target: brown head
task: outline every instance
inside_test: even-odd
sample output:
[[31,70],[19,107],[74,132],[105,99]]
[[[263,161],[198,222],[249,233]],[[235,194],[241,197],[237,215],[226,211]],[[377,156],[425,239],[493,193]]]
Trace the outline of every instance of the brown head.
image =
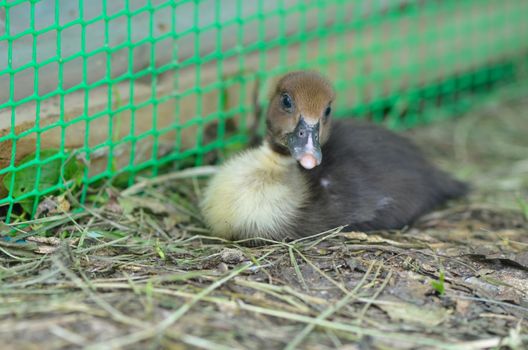
[[267,140],[275,151],[285,154],[291,154],[305,169],[311,169],[320,164],[322,160],[321,146],[328,140],[330,128],[330,119],[332,111],[332,103],[335,98],[335,93],[331,83],[324,77],[315,71],[299,71],[286,74],[278,82],[272,93],[267,113]]

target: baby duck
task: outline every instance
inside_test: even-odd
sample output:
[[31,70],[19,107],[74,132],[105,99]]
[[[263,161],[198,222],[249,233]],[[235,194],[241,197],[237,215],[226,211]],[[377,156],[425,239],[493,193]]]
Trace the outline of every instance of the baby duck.
[[355,120],[332,122],[331,117],[335,92],[330,82],[318,73],[310,71],[300,71],[287,74],[280,79],[272,93],[266,117],[267,132],[263,144],[259,147],[244,152],[227,161],[209,183],[201,205],[203,215],[213,234],[229,240],[266,238],[276,240],[309,236],[343,225],[349,230],[369,231],[387,229],[398,229],[410,224],[418,217],[449,199],[460,197],[466,193],[468,186],[431,165],[412,143],[400,136],[381,127]]

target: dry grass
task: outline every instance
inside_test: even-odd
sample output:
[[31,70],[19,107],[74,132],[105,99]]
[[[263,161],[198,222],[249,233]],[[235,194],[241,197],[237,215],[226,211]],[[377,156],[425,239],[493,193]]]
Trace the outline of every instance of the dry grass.
[[[220,349],[298,348],[315,349],[450,349],[525,348],[528,344],[528,132],[528,95],[513,89],[459,119],[409,132],[438,163],[472,182],[476,189],[470,198],[428,215],[412,228],[397,232],[381,232],[369,235],[339,231],[291,242],[277,242],[256,249],[208,237],[196,205],[211,167],[197,168],[144,181],[122,192],[108,187],[100,189],[99,203],[80,213],[57,213],[29,222],[19,222],[0,228],[3,233],[18,231],[12,240],[0,240],[0,335],[4,349],[64,349],[84,347],[91,349],[124,348],[136,349],[181,348]],[[64,198],[74,204],[74,196]]]

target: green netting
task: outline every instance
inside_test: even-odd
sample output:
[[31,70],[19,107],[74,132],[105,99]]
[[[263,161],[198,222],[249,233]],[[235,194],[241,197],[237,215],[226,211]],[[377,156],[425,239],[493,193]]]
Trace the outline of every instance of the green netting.
[[[81,191],[80,202],[87,200],[93,184],[111,178],[129,185],[139,173],[153,175],[169,163],[179,167],[215,160],[219,152],[245,142],[255,107],[251,97],[257,83],[263,91],[269,79],[292,69],[318,69],[334,80],[338,93],[336,109],[338,117],[365,117],[395,128],[412,126],[459,113],[474,103],[476,96],[487,96],[497,86],[522,80],[528,65],[528,2],[524,0],[391,0],[327,0],[313,1],[291,0],[204,0],[184,1],[142,0],[131,1],[88,0],[0,0],[0,178],[0,216],[8,222],[21,210],[33,213],[44,196],[74,186]],[[261,94],[258,104],[265,104],[266,94]]]

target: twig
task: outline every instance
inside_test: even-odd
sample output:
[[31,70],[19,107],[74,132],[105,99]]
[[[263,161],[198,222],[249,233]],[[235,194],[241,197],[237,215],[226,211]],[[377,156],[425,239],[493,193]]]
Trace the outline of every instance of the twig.
[[[321,313],[316,319],[317,321],[324,320],[346,305],[352,300],[357,297],[357,292],[361,287],[366,280],[367,276],[371,273],[374,263],[373,261],[365,273],[360,281],[356,286],[349,294],[345,294],[345,296],[335,304],[331,306]],[[292,350],[298,347],[307,335],[315,328],[315,324],[309,324],[305,326],[305,327],[285,348],[285,350]]]
[[[93,350],[103,348],[118,348],[133,344],[165,332],[167,328],[174,324],[177,321],[198,302],[210,293],[244,271],[250,268],[254,264],[246,264],[234,270],[226,276],[216,281],[197,294],[188,302],[181,306],[181,307],[155,326],[147,328],[141,331],[117,338],[93,345],[87,347],[87,350]],[[271,253],[268,253],[259,259],[260,260]]]
[[[388,283],[388,282],[392,276],[392,270],[389,270],[388,274],[379,288],[374,294],[371,301],[367,302],[366,304],[361,311],[357,321],[358,324],[361,325],[363,319],[368,309],[379,296],[381,293],[385,288]],[[381,263],[377,272],[378,274],[379,272],[382,267]]]
[[177,172],[170,173],[165,175],[162,175],[152,179],[146,179],[130,187],[122,192],[121,193],[122,196],[129,196],[135,194],[142,191],[147,187],[157,185],[176,180],[195,177],[200,176],[209,176],[215,174],[217,171],[218,167],[212,166],[204,166],[200,167],[196,167],[187,169]]
[[307,316],[295,314],[280,310],[262,308],[262,307],[240,303],[239,307],[244,310],[256,313],[303,323],[310,324],[320,327],[356,334],[365,334],[374,337],[385,339],[399,340],[413,344],[429,346],[437,349],[454,350],[461,350],[466,349],[462,346],[458,346],[457,344],[447,343],[443,340],[436,340],[431,338],[413,337],[412,335],[399,333],[393,333],[375,329],[362,327],[346,323],[341,323],[334,321],[320,320]]
[[143,327],[146,325],[141,321],[136,320],[128,316],[123,314],[97,295],[90,290],[82,280],[78,277],[63,264],[58,257],[54,256],[52,259],[54,263],[62,273],[68,277],[80,289],[86,294],[98,305],[104,310],[107,311],[111,318],[121,323],[138,327]]

